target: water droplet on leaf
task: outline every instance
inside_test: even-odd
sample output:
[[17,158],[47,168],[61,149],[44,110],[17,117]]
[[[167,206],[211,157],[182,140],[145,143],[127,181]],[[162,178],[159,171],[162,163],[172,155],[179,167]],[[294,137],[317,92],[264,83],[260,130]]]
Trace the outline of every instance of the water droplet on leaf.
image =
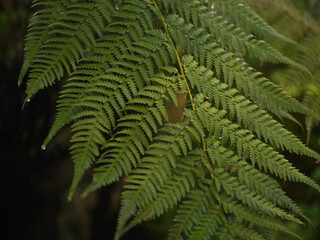
[[115,0],[115,9],[118,10],[119,10],[119,5],[118,0]]

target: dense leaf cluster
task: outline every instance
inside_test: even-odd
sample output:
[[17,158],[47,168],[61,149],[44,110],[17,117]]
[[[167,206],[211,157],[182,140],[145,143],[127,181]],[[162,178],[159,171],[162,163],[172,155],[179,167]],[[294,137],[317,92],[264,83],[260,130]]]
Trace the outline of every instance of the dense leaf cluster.
[[[297,170],[279,151],[285,150],[320,160],[320,155],[306,146],[273,117],[293,119],[290,113],[301,113],[320,121],[319,116],[290,96],[246,62],[247,55],[273,63],[288,64],[308,75],[308,70],[298,63],[285,56],[262,39],[270,36],[290,44],[297,44],[278,33],[260,17],[243,0],[121,0],[117,1],[105,0],[76,1],[56,0],[38,0],[33,3],[37,11],[30,21],[29,31],[26,37],[25,60],[19,79],[20,84],[27,73],[27,101],[40,90],[53,84],[64,76],[68,76],[58,102],[56,119],[44,143],[44,148],[63,126],[70,125],[72,133],[70,151],[75,166],[74,177],[70,192],[70,200],[85,171],[95,166],[92,184],[83,192],[83,197],[92,191],[117,181],[122,176],[127,176],[121,203],[121,207],[115,239],[119,238],[135,225],[160,215],[172,208],[177,207],[173,225],[169,232],[169,239],[252,239],[269,239],[272,230],[282,231],[294,235],[279,220],[290,221],[303,225],[302,219],[308,220],[296,204],[286,195],[272,175],[279,179],[301,182],[320,190],[315,182]],[[182,107],[178,99],[181,94],[187,100],[180,121],[171,123],[167,107],[170,103]]]

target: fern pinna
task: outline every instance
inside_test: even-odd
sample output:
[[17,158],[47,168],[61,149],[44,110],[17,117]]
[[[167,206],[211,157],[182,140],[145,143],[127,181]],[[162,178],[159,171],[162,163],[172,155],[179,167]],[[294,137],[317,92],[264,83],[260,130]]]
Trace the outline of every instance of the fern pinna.
[[[173,224],[168,234],[168,239],[270,239],[273,230],[282,231],[300,238],[284,226],[283,220],[301,224],[308,219],[296,204],[288,197],[274,178],[304,183],[318,190],[320,186],[296,169],[279,151],[285,150],[320,160],[320,155],[306,146],[273,117],[294,119],[290,113],[300,113],[320,121],[320,116],[301,104],[247,63],[248,56],[270,62],[288,64],[311,77],[307,69],[279,52],[262,39],[267,36],[279,39],[289,44],[298,44],[277,32],[261,18],[242,0],[121,0],[117,1],[105,0],[76,1],[52,0],[38,0],[33,2],[38,13],[32,17],[26,38],[25,59],[19,79],[19,85],[28,73],[26,103],[40,90],[67,76],[57,107],[56,119],[43,145],[44,148],[64,125],[70,125],[72,133],[70,150],[75,168],[69,198],[71,198],[82,177],[88,169],[95,168],[92,183],[83,193],[83,197],[92,191],[117,181],[120,177],[126,176],[115,239],[119,238],[137,224],[154,218],[173,208],[177,209]],[[184,113],[179,122],[169,122],[168,102],[184,108]],[[187,100],[185,104],[180,104],[177,98],[182,95]]]

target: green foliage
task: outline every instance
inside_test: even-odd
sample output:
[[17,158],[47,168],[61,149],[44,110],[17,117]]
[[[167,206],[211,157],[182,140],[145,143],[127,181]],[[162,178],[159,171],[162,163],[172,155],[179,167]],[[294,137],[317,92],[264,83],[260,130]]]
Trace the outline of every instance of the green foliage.
[[[279,87],[249,65],[246,59],[250,57],[273,63],[287,64],[300,73],[310,77],[310,70],[282,54],[262,38],[271,36],[289,44],[297,44],[272,28],[242,0],[185,1],[181,0],[130,0],[52,1],[40,0],[33,3],[38,13],[31,19],[25,46],[25,60],[19,79],[20,84],[27,73],[27,102],[38,91],[66,77],[57,106],[56,119],[43,145],[44,149],[63,126],[70,125],[72,133],[70,151],[75,167],[74,176],[69,195],[70,200],[83,175],[94,166],[93,183],[83,192],[82,197],[97,189],[117,181],[123,176],[127,176],[124,189],[115,240],[119,238],[137,224],[154,218],[173,208],[177,208],[174,223],[169,232],[169,239],[179,239],[184,236],[190,239],[270,239],[271,231],[280,231],[298,237],[280,222],[290,222],[301,224],[308,219],[296,204],[288,197],[274,178],[304,183],[320,191],[320,186],[293,166],[279,151],[285,150],[320,160],[320,155],[309,148],[279,122],[274,116],[292,119],[291,113],[299,113],[320,121],[319,111],[313,111],[291,97]],[[169,103],[184,108],[184,113],[179,122],[170,122]],[[180,103],[179,96],[187,100],[186,105]]]
[[[291,2],[284,0],[272,2],[271,8],[275,9],[272,14],[266,13],[264,8],[269,2],[262,0],[251,2],[261,14],[266,14],[268,20],[274,24],[281,32],[284,32],[297,42],[300,44],[294,47],[293,59],[307,68],[313,74],[313,78],[304,73],[293,68],[289,68],[283,71],[275,71],[272,76],[273,79],[280,84],[282,88],[292,95],[303,99],[302,103],[318,114],[320,113],[319,105],[320,101],[319,94],[320,90],[319,79],[319,67],[320,61],[319,56],[320,50],[319,46],[320,32],[319,24],[316,21],[317,17],[317,1],[306,1],[302,3],[298,1],[295,2],[299,3],[301,8],[305,5],[309,7],[303,10],[309,13],[305,15],[298,11],[293,2]],[[312,127],[318,124],[318,120],[306,117],[307,136],[307,140],[309,140]],[[285,27],[290,23],[293,27],[289,28]]]

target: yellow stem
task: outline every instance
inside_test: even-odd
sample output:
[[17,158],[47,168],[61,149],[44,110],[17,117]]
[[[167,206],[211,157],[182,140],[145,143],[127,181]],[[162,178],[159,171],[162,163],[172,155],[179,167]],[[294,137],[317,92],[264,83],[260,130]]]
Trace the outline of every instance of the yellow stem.
[[[154,0],[153,3],[156,8],[160,10],[161,16],[162,22],[164,26],[165,31],[169,39],[172,43],[175,53],[179,67],[181,75],[186,84],[188,93],[192,107],[193,111],[196,112],[195,104],[194,103],[192,94],[187,80],[184,72],[182,63],[179,55],[177,50],[175,46],[172,38],[168,30],[168,25],[165,20],[161,12],[156,1],[157,0]],[[208,158],[206,149],[206,145],[205,141],[204,136],[201,136],[203,147],[204,152],[206,159]],[[206,166],[209,168],[212,179],[213,178],[213,174],[212,172],[213,170],[208,162],[206,160]]]

